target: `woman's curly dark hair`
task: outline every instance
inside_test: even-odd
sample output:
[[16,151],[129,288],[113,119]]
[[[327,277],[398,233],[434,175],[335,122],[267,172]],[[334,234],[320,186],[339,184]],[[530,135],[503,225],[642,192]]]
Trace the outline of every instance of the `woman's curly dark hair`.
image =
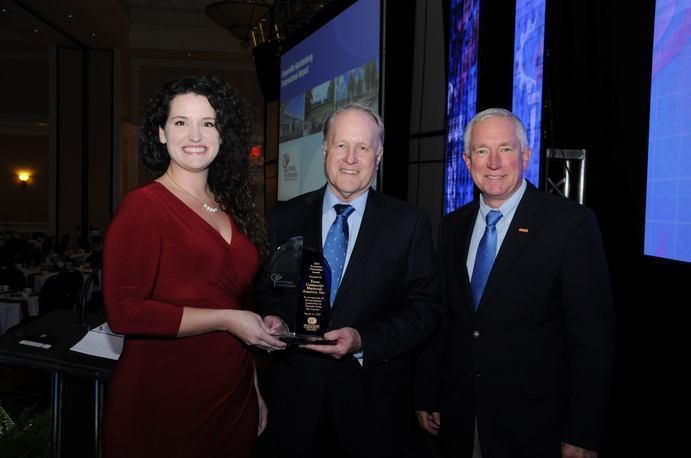
[[208,75],[184,77],[167,83],[148,100],[145,111],[145,116],[140,135],[142,146],[141,152],[144,165],[156,179],[165,173],[169,165],[170,157],[165,144],[160,143],[159,127],[164,127],[169,115],[170,103],[176,96],[190,93],[205,96],[216,114],[216,125],[221,141],[219,152],[209,168],[208,185],[223,210],[230,213],[239,229],[256,245],[262,255],[266,255],[268,245],[263,220],[256,208],[249,189],[248,156],[250,145],[251,128],[246,103],[236,90],[217,77]]

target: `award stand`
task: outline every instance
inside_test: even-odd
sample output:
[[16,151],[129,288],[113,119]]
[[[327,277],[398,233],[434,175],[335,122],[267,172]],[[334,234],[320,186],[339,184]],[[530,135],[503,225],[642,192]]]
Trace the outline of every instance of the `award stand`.
[[285,309],[287,316],[294,316],[294,321],[289,324],[290,331],[276,336],[281,340],[290,344],[313,344],[332,345],[337,342],[323,338],[330,315],[330,299],[331,271],[327,261],[319,251],[303,246],[303,237],[295,237],[280,245],[273,254],[269,262],[264,281],[264,290],[268,293],[269,299],[272,303]]

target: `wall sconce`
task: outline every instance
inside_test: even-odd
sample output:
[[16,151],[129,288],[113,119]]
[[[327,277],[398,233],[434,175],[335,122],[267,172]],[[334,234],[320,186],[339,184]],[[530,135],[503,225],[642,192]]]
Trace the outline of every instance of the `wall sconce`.
[[31,172],[26,170],[21,170],[17,172],[17,178],[23,187],[27,186],[27,185],[31,179]]

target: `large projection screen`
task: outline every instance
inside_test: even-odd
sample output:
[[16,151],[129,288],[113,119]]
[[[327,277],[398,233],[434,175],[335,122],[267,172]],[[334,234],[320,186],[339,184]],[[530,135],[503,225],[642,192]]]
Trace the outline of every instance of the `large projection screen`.
[[317,189],[325,183],[322,154],[323,126],[328,115],[339,108],[353,102],[364,104],[379,112],[380,90],[380,0],[359,0],[281,56],[281,72],[277,199],[282,202],[303,193]]

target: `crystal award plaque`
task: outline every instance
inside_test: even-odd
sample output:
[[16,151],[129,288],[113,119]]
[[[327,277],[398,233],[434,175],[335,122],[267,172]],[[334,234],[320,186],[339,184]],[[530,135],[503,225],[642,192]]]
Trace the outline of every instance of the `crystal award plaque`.
[[330,315],[330,297],[331,271],[327,261],[319,251],[304,246],[302,237],[295,237],[280,245],[271,256],[265,275],[264,284],[265,300],[269,300],[274,307],[279,307],[283,310],[282,316],[287,318],[288,332],[276,335],[280,340],[293,344],[333,344],[337,342],[323,338]]

